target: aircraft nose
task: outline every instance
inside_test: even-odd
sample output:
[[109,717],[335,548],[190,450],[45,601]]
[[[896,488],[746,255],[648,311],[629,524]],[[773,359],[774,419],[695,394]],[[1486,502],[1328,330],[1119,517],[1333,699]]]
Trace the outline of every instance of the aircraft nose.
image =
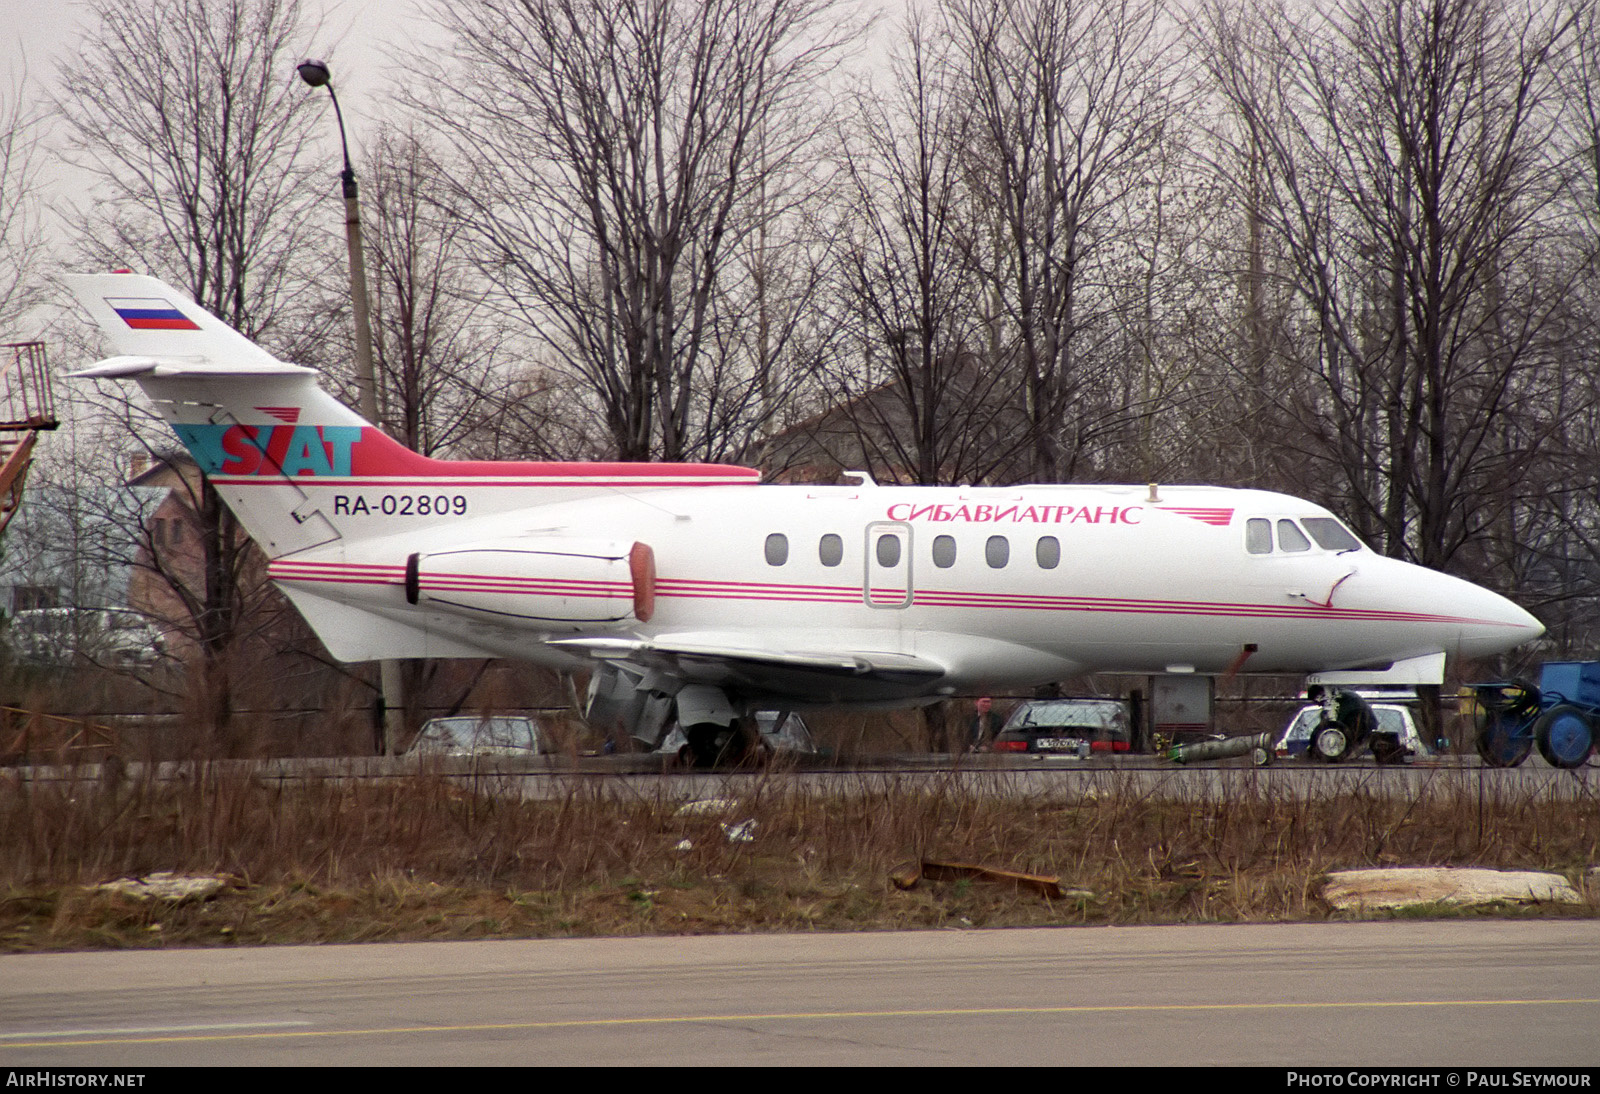
[[1537,618],[1506,597],[1461,579],[1430,572],[1435,612],[1450,616],[1457,627],[1456,653],[1468,656],[1489,656],[1505,652],[1538,638],[1546,631]]
[[1536,617],[1508,599],[1489,592],[1495,606],[1495,621],[1491,628],[1497,631],[1498,648],[1493,652],[1502,652],[1534,640],[1543,635],[1546,629]]
[[1410,633],[1414,639],[1453,656],[1484,657],[1503,653],[1538,638],[1546,629],[1535,617],[1504,596],[1460,578],[1395,559],[1367,559],[1358,572],[1372,584],[1370,588],[1420,627]]

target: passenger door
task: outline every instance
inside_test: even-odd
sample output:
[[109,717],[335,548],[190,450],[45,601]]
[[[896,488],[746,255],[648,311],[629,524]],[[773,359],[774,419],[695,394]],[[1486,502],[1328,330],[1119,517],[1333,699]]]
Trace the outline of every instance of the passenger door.
[[868,606],[883,609],[897,609],[907,607],[912,601],[911,526],[900,522],[871,522],[866,529],[864,576],[864,599]]

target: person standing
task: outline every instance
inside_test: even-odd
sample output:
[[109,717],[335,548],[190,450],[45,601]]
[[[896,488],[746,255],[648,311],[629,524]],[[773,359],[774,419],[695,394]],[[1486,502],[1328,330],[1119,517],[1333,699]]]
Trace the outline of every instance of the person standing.
[[993,700],[987,696],[977,698],[974,705],[975,712],[970,725],[966,751],[975,752],[987,751],[992,743],[997,730],[991,710]]

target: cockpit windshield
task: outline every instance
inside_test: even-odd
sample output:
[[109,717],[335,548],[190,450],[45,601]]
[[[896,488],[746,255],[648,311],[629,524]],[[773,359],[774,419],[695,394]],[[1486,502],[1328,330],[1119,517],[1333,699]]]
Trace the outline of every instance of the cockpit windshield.
[[1260,517],[1247,519],[1245,531],[1245,544],[1247,552],[1254,555],[1266,555],[1278,552],[1291,554],[1309,552],[1315,547],[1328,552],[1342,552],[1362,549],[1362,543],[1348,528],[1335,518],[1325,517],[1280,518],[1275,520]]
[[1339,521],[1330,517],[1309,517],[1301,519],[1300,523],[1322,549],[1334,551],[1359,550],[1362,546],[1361,541]]

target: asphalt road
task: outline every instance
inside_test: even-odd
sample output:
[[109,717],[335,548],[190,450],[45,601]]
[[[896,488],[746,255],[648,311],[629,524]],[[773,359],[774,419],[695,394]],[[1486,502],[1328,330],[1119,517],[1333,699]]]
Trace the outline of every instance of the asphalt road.
[[1600,1063],[1600,920],[1544,920],[1039,930],[489,942],[0,956],[0,1067],[327,1064],[883,1064],[1194,1064],[1493,1066],[1594,1066]]

